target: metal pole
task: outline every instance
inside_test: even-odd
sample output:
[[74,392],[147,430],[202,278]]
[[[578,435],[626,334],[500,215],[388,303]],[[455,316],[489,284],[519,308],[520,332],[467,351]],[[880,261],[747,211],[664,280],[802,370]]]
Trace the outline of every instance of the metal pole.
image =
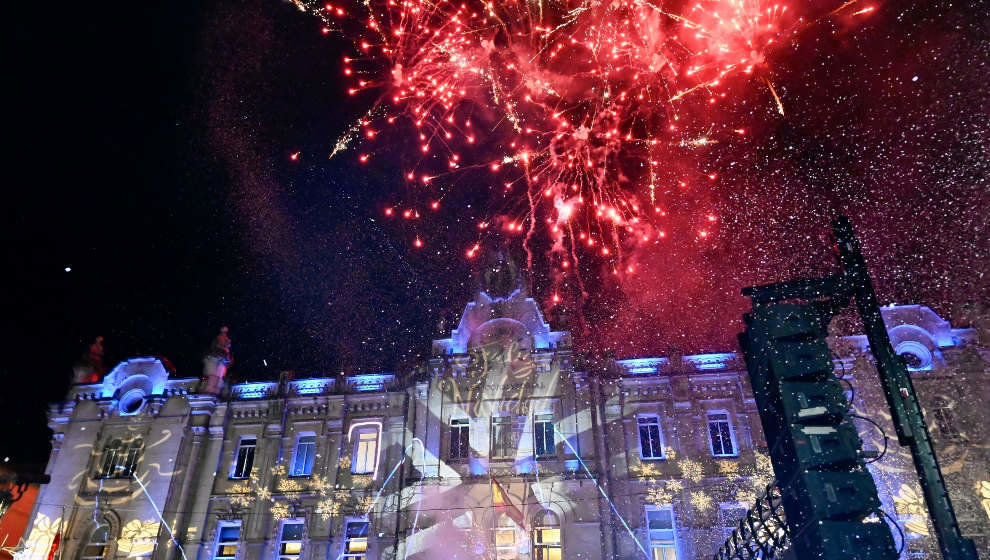
[[892,348],[875,293],[858,243],[848,218],[840,217],[832,223],[845,278],[845,285],[853,294],[876,365],[884,393],[890,406],[899,443],[910,447],[914,463],[943,557],[947,560],[977,560],[974,542],[961,536],[956,518],[912,382],[903,361]]

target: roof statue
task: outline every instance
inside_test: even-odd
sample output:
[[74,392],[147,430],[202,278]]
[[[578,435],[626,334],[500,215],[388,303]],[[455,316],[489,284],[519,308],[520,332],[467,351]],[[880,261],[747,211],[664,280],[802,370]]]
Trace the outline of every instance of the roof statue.
[[104,349],[103,344],[104,336],[97,336],[94,341],[73,367],[73,384],[97,383],[106,372],[103,365]]
[[218,394],[222,388],[225,374],[229,366],[233,361],[231,349],[231,340],[228,334],[229,330],[227,326],[222,326],[218,335],[214,338],[204,359],[204,368],[202,384],[202,391],[206,393]]
[[517,266],[511,258],[502,251],[497,251],[491,263],[481,271],[481,288],[491,299],[507,298],[517,291],[522,289],[523,285],[522,279]]

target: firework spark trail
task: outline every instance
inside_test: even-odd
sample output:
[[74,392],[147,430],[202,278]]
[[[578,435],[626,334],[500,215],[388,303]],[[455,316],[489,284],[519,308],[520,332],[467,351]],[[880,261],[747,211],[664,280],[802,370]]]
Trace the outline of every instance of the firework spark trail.
[[[490,214],[479,220],[479,239],[465,254],[471,258],[490,231],[486,224],[501,224],[505,234],[523,234],[528,266],[533,267],[533,242],[545,217],[546,233],[553,240],[554,293],[566,277],[577,278],[577,248],[594,253],[607,260],[615,273],[632,269],[623,265],[624,250],[657,239],[659,228],[649,207],[659,212],[658,189],[692,180],[675,176],[683,160],[699,161],[703,155],[688,155],[718,143],[737,141],[738,126],[719,122],[713,108],[730,93],[729,81],[748,82],[751,75],[766,85],[779,114],[784,116],[783,103],[768,76],[769,60],[801,29],[843,10],[860,0],[852,0],[821,16],[805,18],[770,0],[701,0],[677,14],[648,0],[574,1],[547,2],[524,0],[367,0],[350,8],[293,0],[297,6],[317,15],[325,25],[353,39],[358,55],[345,58],[344,74],[357,82],[348,92],[378,91],[371,108],[336,142],[331,158],[359,139],[374,142],[380,125],[394,126],[400,117],[412,124],[399,123],[399,130],[410,130],[419,155],[405,173],[406,180],[423,183],[403,205],[417,218],[427,196],[436,209],[436,188],[448,174],[489,167],[492,183],[505,185],[506,204],[500,218]],[[514,184],[526,187],[525,197],[508,196]],[[698,207],[696,220],[703,223],[710,210]],[[422,246],[418,232],[415,246]]]
[[778,111],[781,116],[785,115],[784,107],[772,83],[768,78],[764,77],[764,80],[770,91],[776,103]]

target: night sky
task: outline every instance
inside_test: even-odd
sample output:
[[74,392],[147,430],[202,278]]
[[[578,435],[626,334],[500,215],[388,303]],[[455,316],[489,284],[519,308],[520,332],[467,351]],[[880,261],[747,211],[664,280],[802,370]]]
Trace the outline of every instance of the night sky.
[[[166,356],[182,377],[199,377],[203,352],[221,325],[230,325],[237,379],[269,379],[288,368],[302,376],[406,368],[429,350],[429,342],[458,315],[476,285],[463,249],[479,239],[474,222],[498,201],[471,174],[463,178],[429,225],[418,231],[427,246],[414,248],[410,229],[384,217],[383,209],[398,199],[409,151],[396,136],[392,153],[361,166],[353,152],[327,159],[339,135],[370,106],[367,96],[347,96],[340,63],[351,44],[340,36],[320,34],[320,22],[280,0],[250,0],[236,3],[188,2],[72,5],[58,9],[22,2],[7,21],[14,39],[9,80],[7,168],[12,170],[3,207],[4,327],[2,455],[23,463],[44,462],[48,449],[43,407],[64,395],[74,362],[97,334],[105,337],[107,367],[136,354]],[[961,325],[963,304],[987,301],[990,101],[990,18],[979,2],[890,2],[855,26],[830,23],[809,28],[772,65],[775,84],[788,113],[779,118],[764,88],[740,82],[719,116],[744,123],[751,132],[744,141],[720,143],[696,158],[720,174],[717,183],[671,197],[672,210],[713,212],[720,218],[711,238],[701,242],[672,216],[669,242],[632,251],[638,273],[614,279],[605,259],[585,258],[582,273],[592,294],[581,306],[568,294],[562,307],[549,304],[548,267],[538,242],[533,293],[552,320],[578,330],[581,348],[623,356],[732,350],[746,305],[739,288],[828,271],[834,266],[827,246],[828,220],[845,212],[858,229],[882,302],[923,303]],[[521,261],[518,239],[483,238],[485,249],[505,245]]]

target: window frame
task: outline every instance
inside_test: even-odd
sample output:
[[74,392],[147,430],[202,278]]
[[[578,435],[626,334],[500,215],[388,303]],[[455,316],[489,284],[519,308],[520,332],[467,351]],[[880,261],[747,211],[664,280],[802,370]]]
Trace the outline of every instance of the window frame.
[[[507,514],[503,513],[497,518],[494,530],[494,542],[495,560],[517,560],[519,556],[517,527],[514,521],[509,518]],[[511,545],[507,544],[499,544],[499,534],[511,534]]]
[[[235,560],[239,551],[239,544],[241,540],[241,531],[242,525],[240,521],[219,521],[217,524],[217,531],[213,549],[212,560]],[[237,541],[227,541],[223,540],[223,529],[237,527]],[[222,546],[234,546],[234,554],[230,555],[218,556]]]
[[[552,411],[549,411],[533,415],[533,454],[537,459],[546,458],[552,458],[556,457],[555,419],[556,417]],[[538,453],[540,443],[542,443],[544,453]],[[539,431],[539,425],[544,425],[542,435]],[[546,424],[549,424],[549,431],[546,430]],[[550,444],[548,449],[548,443]]]
[[104,445],[103,451],[95,478],[104,480],[132,478],[136,471],[144,449],[143,438],[139,436],[127,441],[120,438],[113,438]]
[[[738,526],[740,521],[744,520],[749,509],[749,506],[741,502],[719,502],[719,516],[723,529],[723,535],[725,539],[728,539]],[[726,521],[725,511],[733,509],[741,509],[743,512],[743,516],[739,521],[734,521],[732,526],[726,525]]]
[[[290,477],[308,477],[312,475],[315,462],[316,442],[316,436],[315,432],[305,431],[307,432],[299,432],[296,437],[293,449],[293,456],[289,474]],[[301,470],[299,467],[301,445],[309,446],[308,456],[303,458],[304,462]],[[312,440],[305,443],[302,442],[303,438],[312,438]]]
[[[354,425],[351,430],[352,444],[352,449],[351,474],[364,475],[375,475],[377,471],[378,462],[381,444],[381,432],[380,427],[370,424]],[[369,453],[366,447],[363,461],[360,454],[362,443],[366,443],[370,441],[374,443],[374,450],[370,453],[373,457],[368,457]],[[361,436],[368,435],[373,435],[373,439],[365,439]],[[370,458],[370,466],[368,463]]]
[[[661,417],[659,413],[641,413],[636,415],[637,438],[639,442],[639,455],[641,460],[666,460],[665,445],[665,440],[663,432]],[[659,456],[647,455],[643,447],[642,429],[652,427],[654,423],[645,423],[641,420],[650,419],[655,419],[655,424],[658,433],[659,447]]]
[[453,461],[464,461],[471,459],[471,440],[470,436],[471,428],[471,419],[467,417],[452,417],[449,421],[449,433],[448,460]]
[[[258,440],[257,436],[251,435],[242,435],[238,440],[238,444],[235,449],[228,479],[234,480],[241,480],[250,478],[251,472],[253,471],[258,449]],[[240,462],[241,450],[250,448],[250,461],[245,461],[246,468],[246,472],[238,468]],[[253,444],[245,445],[245,440],[253,440]]]
[[[517,420],[514,415],[506,414],[500,415],[492,415],[490,423],[490,440],[489,457],[492,459],[505,460],[514,459],[518,452],[518,441],[516,437],[516,424]],[[501,437],[496,437],[496,425],[500,426],[499,435]]]
[[[108,556],[110,545],[113,539],[113,526],[105,520],[102,520],[90,531],[86,541],[81,545],[78,560],[105,560]],[[97,532],[102,530],[107,538],[101,543],[93,543],[93,537]],[[102,552],[98,555],[87,555],[87,549],[95,546],[102,546]]]
[[104,444],[103,451],[98,469],[95,478],[100,479],[110,479],[115,471],[119,456],[123,447],[123,443],[119,438],[115,438]]
[[[715,409],[711,410],[706,410],[705,414],[706,426],[706,436],[709,442],[709,449],[713,457],[722,458],[734,458],[739,456],[739,449],[732,419],[732,415],[728,410],[722,409]],[[728,426],[729,438],[729,442],[732,446],[732,453],[716,453],[714,440],[712,436],[712,425],[713,421],[712,416],[721,414],[725,415],[725,419],[715,419],[714,422],[726,422]]]
[[[352,518],[345,521],[343,528],[344,529],[342,542],[343,546],[340,558],[343,560],[368,560],[371,549],[371,540],[370,521],[366,519]],[[348,537],[348,530],[351,525],[358,525],[363,523],[366,528],[364,537]],[[356,541],[363,538],[365,543],[365,547],[363,551],[353,552],[348,552],[348,546],[352,540]]]
[[[277,560],[297,560],[301,557],[303,542],[303,538],[305,531],[305,518],[290,518],[288,519],[282,519],[279,524],[277,548],[275,558]],[[291,525],[296,525],[300,526],[299,539],[286,540],[284,533],[286,527]],[[283,549],[285,544],[298,543],[300,549],[295,553],[286,553]]]
[[[679,544],[677,536],[677,527],[676,516],[672,505],[655,505],[649,504],[645,507],[644,516],[644,525],[646,541],[649,550],[651,558],[658,560],[677,560],[680,556]],[[657,538],[657,543],[654,542],[653,531],[650,526],[650,514],[657,512],[669,512],[670,522],[670,540]],[[659,558],[654,550],[668,551],[672,551],[673,555],[672,557],[666,552],[661,552]],[[656,529],[656,531],[667,531],[667,529]]]
[[[532,529],[530,537],[532,550],[532,560],[549,560],[552,558],[551,551],[555,550],[558,551],[556,558],[560,559],[564,558],[563,551],[563,537],[561,520],[559,515],[552,511],[545,509],[533,516],[532,521]],[[544,537],[542,531],[555,530],[557,538],[555,542],[546,542],[541,539]],[[537,521],[543,521],[539,517],[549,515],[554,523],[537,523]]]

